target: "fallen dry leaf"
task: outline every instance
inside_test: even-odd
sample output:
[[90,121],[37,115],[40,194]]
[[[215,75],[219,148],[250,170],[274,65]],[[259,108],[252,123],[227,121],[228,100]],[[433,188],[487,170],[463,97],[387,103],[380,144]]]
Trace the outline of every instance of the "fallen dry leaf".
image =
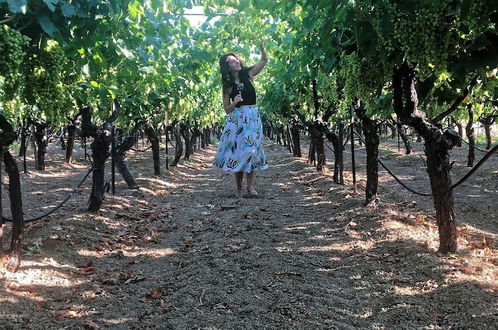
[[100,326],[98,325],[94,322],[90,320],[87,320],[83,322],[83,327],[86,329],[90,329],[95,330],[100,329]]
[[96,271],[94,267],[85,267],[87,268],[83,268],[79,269],[77,273],[81,275],[90,275],[95,273]]
[[12,284],[8,284],[7,287],[8,289],[13,291],[28,292],[38,295],[39,295],[40,288],[36,286],[32,285],[22,285]]
[[151,298],[156,299],[162,296],[165,292],[160,288],[152,290],[148,294],[147,292],[147,296]]

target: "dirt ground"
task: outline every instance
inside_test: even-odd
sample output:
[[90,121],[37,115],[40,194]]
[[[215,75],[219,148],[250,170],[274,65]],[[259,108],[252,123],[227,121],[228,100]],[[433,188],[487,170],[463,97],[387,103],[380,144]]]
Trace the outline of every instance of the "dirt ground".
[[[141,188],[129,191],[118,174],[116,195],[107,194],[101,212],[91,214],[85,211],[91,187],[89,179],[64,207],[44,220],[27,225],[22,264],[16,274],[0,270],[0,328],[11,329],[140,329],[147,328],[170,329],[449,329],[487,329],[498,325],[498,255],[497,251],[498,207],[498,155],[494,156],[475,176],[455,192],[460,250],[458,255],[442,256],[437,255],[437,232],[430,198],[414,196],[404,190],[381,170],[380,200],[374,207],[363,206],[364,152],[358,151],[358,193],[352,192],[350,166],[346,164],[346,186],[333,184],[330,171],[320,175],[302,158],[293,158],[285,147],[269,142],[265,145],[271,168],[256,174],[256,187],[261,194],[256,198],[233,199],[232,176],[210,167],[215,148],[198,151],[187,161],[159,177],[154,177],[150,152],[131,152],[129,165]],[[76,150],[76,164],[63,164],[63,153],[54,145],[48,156],[47,171],[22,174],[25,218],[36,216],[60,201],[80,179],[89,165],[83,160],[81,148]],[[416,145],[414,156],[404,156],[392,143],[383,143],[380,157],[414,188],[428,192],[428,179],[423,167],[422,146]],[[468,170],[464,165],[465,148],[455,151],[454,175],[459,178]],[[3,198],[4,214],[9,214],[5,189]],[[33,160],[29,158],[28,167],[32,169]]]

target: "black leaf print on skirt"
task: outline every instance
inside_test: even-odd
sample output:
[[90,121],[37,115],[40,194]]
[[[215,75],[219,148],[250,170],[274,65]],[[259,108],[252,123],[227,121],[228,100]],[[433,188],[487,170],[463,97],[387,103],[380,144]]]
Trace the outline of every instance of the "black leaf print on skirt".
[[229,158],[227,162],[227,167],[230,168],[235,168],[237,165],[238,163],[239,162],[231,158]]

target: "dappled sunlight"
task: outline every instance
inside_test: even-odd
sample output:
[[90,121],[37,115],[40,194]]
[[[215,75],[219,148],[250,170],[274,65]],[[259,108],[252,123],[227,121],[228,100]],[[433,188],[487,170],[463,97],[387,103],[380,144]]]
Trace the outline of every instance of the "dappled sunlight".
[[298,230],[304,230],[308,228],[307,226],[297,226],[295,227],[288,227],[283,229],[286,230],[291,231]]
[[322,206],[331,205],[335,205],[335,203],[334,201],[318,200],[315,202],[314,203],[312,198],[310,198],[310,203],[306,206]]
[[[426,299],[437,300],[454,287],[458,299],[466,295],[455,284],[488,284],[488,289],[476,287],[469,297],[492,298],[496,268],[488,267],[495,259],[487,232],[471,227],[461,231],[460,244],[470,247],[464,256],[440,257],[436,255],[438,235],[432,216],[418,210],[418,202],[391,203],[382,201],[374,210],[363,207],[362,177],[358,174],[358,193],[353,193],[350,186],[333,185],[330,177],[319,173],[310,165],[282,154],[282,147],[275,145],[269,153],[270,169],[257,174],[255,183],[261,197],[232,199],[233,175],[209,168],[214,150],[195,153],[192,158],[160,176],[153,176],[150,156],[141,154],[135,165],[137,182],[142,188],[130,191],[122,179],[116,181],[116,195],[106,194],[101,211],[94,213],[83,212],[88,198],[89,184],[81,191],[75,200],[79,207],[53,216],[50,222],[34,223],[25,242],[29,260],[23,260],[19,273],[32,274],[21,282],[14,278],[1,277],[19,289],[6,287],[0,301],[10,309],[20,304],[35,304],[36,313],[46,313],[63,325],[78,327],[124,328],[162,324],[188,317],[197,319],[217,313],[222,321],[246,312],[270,317],[315,315],[310,320],[322,320],[332,315],[340,322],[352,319],[361,328],[381,316],[387,318],[409,312],[412,306],[426,306]],[[54,186],[50,191],[61,195],[65,188]],[[56,304],[50,303],[57,296],[64,297]],[[379,329],[389,323],[379,322]],[[299,323],[305,328],[313,323]],[[40,210],[48,206],[35,206]]]
[[[424,295],[434,293],[440,285],[436,281],[432,280],[428,280],[424,282],[417,283],[417,286],[408,286],[394,285],[392,289],[397,295],[406,296]],[[398,283],[409,283],[410,279],[408,278],[396,277],[393,282]]]
[[[119,255],[123,257],[127,257],[131,258],[148,256],[155,258],[161,258],[173,255],[178,252],[171,248],[156,248],[146,247],[144,248],[132,247],[129,248],[123,248],[118,251]],[[75,252],[81,256],[90,257],[95,257],[100,258],[110,254],[114,254],[116,251],[96,251],[92,249],[79,249]]]
[[[8,304],[6,303],[14,304],[18,304],[20,301],[17,297],[13,296],[6,296],[4,297],[0,296],[0,303],[3,304]],[[2,315],[6,315],[4,314],[2,313]]]
[[129,197],[116,195],[112,197],[116,202],[120,202],[118,203],[114,203],[108,206],[112,209],[115,209],[126,210],[133,206],[132,205],[131,202],[133,201],[128,198]]
[[[13,285],[13,288],[19,291],[29,291],[29,286],[51,287],[49,286],[64,287],[70,287],[84,283],[87,281],[75,279],[72,275],[72,272],[77,272],[78,270],[74,265],[62,263],[52,258],[46,257],[42,261],[24,260],[20,268],[16,273],[4,272],[2,276],[7,284],[6,286]],[[27,290],[21,290],[24,285]]]
[[151,195],[152,196],[160,196],[168,193],[168,192],[164,190],[160,190],[156,189],[152,190],[148,188],[144,187],[140,187],[139,190],[140,190]]
[[165,181],[163,179],[156,177],[149,177],[142,179],[162,186],[163,186],[171,188],[176,188],[177,186],[177,184],[171,182]]
[[123,256],[128,257],[148,256],[156,258],[160,258],[169,256],[174,254],[178,252],[173,249],[169,248],[142,248],[138,249],[125,249],[121,250],[123,254]]
[[117,326],[121,325],[125,326],[125,323],[135,320],[131,317],[122,317],[120,318],[98,318],[99,321],[105,324],[111,325],[115,325]]
[[95,257],[99,258],[106,254],[105,252],[92,250],[88,249],[79,249],[75,251],[78,255],[88,257]]

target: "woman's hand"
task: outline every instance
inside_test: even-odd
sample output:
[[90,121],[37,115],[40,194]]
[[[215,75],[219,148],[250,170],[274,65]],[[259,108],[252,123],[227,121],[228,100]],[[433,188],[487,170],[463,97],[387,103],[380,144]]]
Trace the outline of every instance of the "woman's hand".
[[238,103],[243,101],[241,94],[241,92],[238,93],[240,94],[238,94],[234,97],[234,101],[237,105]]
[[249,72],[249,75],[251,79],[255,76],[261,71],[268,61],[268,56],[262,40],[261,39],[260,44],[261,58],[259,62],[255,65],[253,67]]
[[266,53],[266,49],[262,40],[260,42],[260,46],[259,46],[261,53]]

